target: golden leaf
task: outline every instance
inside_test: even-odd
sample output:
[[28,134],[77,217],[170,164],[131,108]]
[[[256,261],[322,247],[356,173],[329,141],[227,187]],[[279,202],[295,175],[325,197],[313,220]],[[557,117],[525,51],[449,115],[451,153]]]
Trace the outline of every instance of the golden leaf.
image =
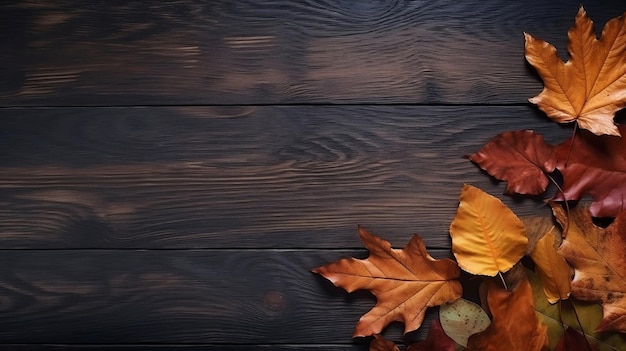
[[524,226],[518,217],[498,199],[473,186],[465,184],[461,192],[459,206],[455,217],[450,227],[450,234],[452,238],[452,250],[461,268],[470,273],[490,276],[494,276],[501,272],[506,272],[525,255],[528,242]]
[[554,244],[556,239],[554,234],[555,228],[553,227],[550,231],[543,236],[537,243],[530,255],[536,266],[537,273],[543,284],[544,292],[549,302],[553,304],[562,299],[567,299],[571,293],[570,280],[571,282],[570,268],[564,257],[557,252]]

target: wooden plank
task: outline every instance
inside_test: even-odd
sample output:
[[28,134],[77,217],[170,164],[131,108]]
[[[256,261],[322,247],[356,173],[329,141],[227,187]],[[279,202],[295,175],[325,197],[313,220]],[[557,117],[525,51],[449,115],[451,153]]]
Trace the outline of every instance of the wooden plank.
[[[504,184],[497,184],[462,156],[476,151],[487,141],[502,131],[533,128],[555,144],[571,133],[527,107],[499,107],[359,106],[327,107],[297,106],[293,107],[169,108],[4,109],[0,121],[0,165],[0,248],[361,248],[355,229],[358,223],[402,246],[410,233],[421,233],[428,247],[449,248],[448,227],[454,215],[462,182],[471,183],[495,195],[503,194]],[[522,217],[546,212],[542,201],[502,199]]]
[[[541,83],[523,60],[523,30],[541,37],[557,45],[564,56],[567,29],[571,26],[579,5],[579,0],[461,1],[453,0],[352,2],[251,0],[198,2],[178,1],[165,4],[161,1],[87,3],[79,0],[53,1],[4,1],[0,7],[3,38],[0,45],[0,106],[183,104],[250,104],[307,102],[480,104],[487,103],[522,103],[541,90]],[[600,30],[607,19],[621,15],[626,9],[623,0],[596,0],[585,5]]]
[[[5,250],[0,257],[0,344],[226,344],[235,345],[312,344],[350,345],[354,327],[360,316],[375,305],[374,297],[364,291],[348,294],[321,277],[311,273],[309,269],[349,256],[366,257],[367,251],[273,250],[122,250],[22,250]],[[400,341],[402,328],[396,323],[385,332],[388,337]],[[439,257],[450,255],[446,251],[431,250],[432,256]],[[412,338],[424,338],[424,331],[418,331]],[[432,308],[427,325],[437,311]],[[366,340],[354,340],[362,344]]]

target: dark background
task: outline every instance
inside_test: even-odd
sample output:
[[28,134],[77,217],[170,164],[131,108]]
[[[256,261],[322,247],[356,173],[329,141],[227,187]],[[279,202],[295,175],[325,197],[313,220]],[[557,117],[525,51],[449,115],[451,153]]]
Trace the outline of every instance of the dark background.
[[[347,294],[308,270],[349,255],[366,256],[356,232],[358,223],[402,248],[414,233],[420,233],[434,257],[450,256],[448,231],[464,181],[499,196],[521,217],[546,213],[542,201],[516,200],[501,195],[504,189],[464,158],[501,131],[533,128],[553,143],[561,142],[572,130],[552,123],[526,100],[542,91],[542,82],[523,58],[523,31],[552,42],[566,59],[567,32],[578,10],[579,0],[269,1],[1,1],[0,6],[0,349],[13,350],[105,349],[248,350],[367,350],[367,340],[351,340],[354,324],[376,301],[367,293]],[[623,0],[584,3],[599,32],[606,21],[626,11]],[[395,324],[385,334],[400,343],[402,326]],[[435,310],[412,339],[423,338]]]

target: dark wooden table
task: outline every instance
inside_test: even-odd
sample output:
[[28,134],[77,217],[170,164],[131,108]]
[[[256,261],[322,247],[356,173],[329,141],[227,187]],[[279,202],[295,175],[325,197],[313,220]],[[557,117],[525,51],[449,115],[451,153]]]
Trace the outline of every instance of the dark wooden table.
[[[5,1],[0,7],[0,348],[10,350],[108,349],[245,350],[367,350],[367,340],[351,340],[355,321],[375,303],[368,293],[347,294],[308,270],[348,255],[367,256],[356,235],[359,223],[402,248],[414,232],[421,234],[434,257],[450,256],[448,227],[454,215],[462,182],[469,183],[500,196],[504,189],[464,158],[501,131],[534,128],[552,142],[559,142],[572,130],[556,126],[526,100],[542,90],[542,82],[523,58],[523,30],[552,42],[566,59],[566,34],[578,9],[579,0],[301,1],[246,0],[230,1]],[[599,32],[606,21],[626,11],[624,0],[593,1],[584,4]],[[522,217],[544,211],[542,202],[500,197]],[[392,325],[385,335],[400,342],[401,325]]]

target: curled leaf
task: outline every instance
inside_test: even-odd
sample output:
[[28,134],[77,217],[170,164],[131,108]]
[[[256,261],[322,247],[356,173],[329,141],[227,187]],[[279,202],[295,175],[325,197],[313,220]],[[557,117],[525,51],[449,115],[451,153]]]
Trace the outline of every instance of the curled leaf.
[[[558,161],[557,167],[562,175],[563,179],[562,189],[564,194],[557,193],[554,200],[578,200],[589,194],[593,200],[590,210],[594,217],[614,217],[625,208],[626,200],[626,149],[626,139],[609,136],[597,136],[591,133],[583,131],[580,133],[576,133],[573,138],[569,138],[554,148]],[[618,127],[621,133],[626,133],[626,124]]]
[[556,238],[554,234],[555,228],[554,227],[539,240],[530,255],[536,266],[537,274],[543,283],[544,291],[549,302],[555,303],[562,299],[568,299],[571,290],[570,283],[570,268],[564,257],[558,253],[555,247],[555,242]]

